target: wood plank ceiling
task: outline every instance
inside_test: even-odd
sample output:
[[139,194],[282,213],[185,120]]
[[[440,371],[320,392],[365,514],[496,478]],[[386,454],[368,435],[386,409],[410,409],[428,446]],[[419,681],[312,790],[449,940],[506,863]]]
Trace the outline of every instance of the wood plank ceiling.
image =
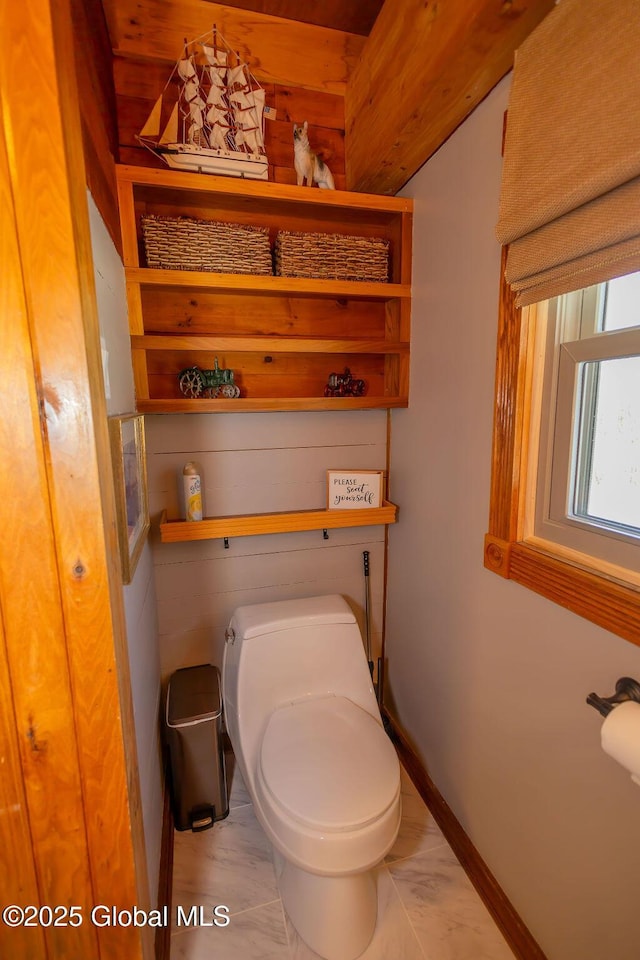
[[326,27],[344,32],[368,36],[379,12],[385,0],[302,0],[238,0],[227,0],[226,5],[240,9],[249,10],[272,16]]
[[259,82],[275,83],[344,96],[345,106],[346,189],[394,195],[510,70],[515,50],[553,7],[556,0],[348,0],[232,0],[224,5],[207,0],[102,0],[115,58],[173,62],[183,37],[193,38],[207,32],[215,21],[222,34],[246,55]]

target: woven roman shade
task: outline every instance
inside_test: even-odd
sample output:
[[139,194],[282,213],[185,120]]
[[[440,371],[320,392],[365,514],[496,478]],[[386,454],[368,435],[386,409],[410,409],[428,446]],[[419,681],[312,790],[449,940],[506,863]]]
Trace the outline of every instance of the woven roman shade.
[[640,269],[640,0],[562,0],[517,51],[508,112],[497,238],[508,247],[506,278],[516,292],[518,306],[536,302]]

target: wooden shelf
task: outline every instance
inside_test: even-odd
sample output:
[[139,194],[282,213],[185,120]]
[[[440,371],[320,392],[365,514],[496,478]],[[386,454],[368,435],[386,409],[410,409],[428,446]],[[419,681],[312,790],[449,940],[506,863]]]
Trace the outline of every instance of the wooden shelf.
[[296,337],[287,338],[263,336],[251,337],[216,335],[145,335],[132,335],[131,340],[132,347],[150,351],[154,350],[223,351],[242,351],[262,353],[306,353],[310,352],[333,353],[406,354],[409,350],[409,344],[405,342],[394,342],[377,339],[331,339]]
[[398,298],[411,299],[411,287],[407,284],[341,280],[309,279],[266,275],[232,274],[163,269],[137,268],[128,267],[126,271],[126,281],[146,286],[171,287],[187,287],[191,289],[207,289],[221,292],[284,296],[324,298],[334,299],[340,298],[378,300],[383,302]]
[[183,194],[190,193],[196,202],[218,196],[222,201],[235,197],[237,202],[246,203],[248,199],[255,204],[291,203],[297,205],[304,204],[311,208],[346,209],[347,213],[372,211],[377,220],[386,213],[393,218],[399,210],[411,213],[414,205],[410,199],[376,194],[354,193],[339,190],[327,191],[311,187],[300,187],[290,184],[277,184],[273,182],[201,174],[196,173],[130,165],[117,165],[118,180],[123,183],[129,182],[144,189],[148,196],[165,195],[170,188]]
[[[159,413],[382,409],[408,406],[410,336],[412,203],[411,199],[360,194],[149,168],[117,166],[117,176],[137,410],[144,413]],[[149,214],[161,217],[186,217],[267,228],[271,243],[279,230],[307,233],[331,233],[385,239],[389,248],[389,282],[314,279],[147,268],[140,219]],[[180,392],[178,374],[189,366],[212,370],[217,357],[221,369],[232,369],[242,396],[236,400],[185,399]],[[330,373],[342,373],[346,367],[367,385],[364,397],[323,398]]]
[[305,410],[310,411],[342,411],[387,408],[407,408],[408,398],[399,396],[381,398],[364,396],[343,398],[305,397],[262,397],[230,399],[141,399],[137,401],[137,409],[139,413],[154,414],[240,413],[245,412],[281,412]]
[[384,501],[382,507],[350,510],[311,510],[265,514],[251,514],[212,518],[206,518],[201,521],[166,520],[166,511],[162,513],[160,524],[161,541],[165,543],[271,534],[390,524],[396,522],[397,506],[389,501]]

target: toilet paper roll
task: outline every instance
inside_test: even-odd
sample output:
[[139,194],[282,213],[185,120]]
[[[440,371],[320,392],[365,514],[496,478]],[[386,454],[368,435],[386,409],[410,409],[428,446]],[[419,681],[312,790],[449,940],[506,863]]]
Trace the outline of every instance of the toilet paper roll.
[[614,708],[605,719],[601,729],[601,743],[604,751],[629,771],[634,782],[640,786],[640,703],[633,701],[627,701],[621,703]]

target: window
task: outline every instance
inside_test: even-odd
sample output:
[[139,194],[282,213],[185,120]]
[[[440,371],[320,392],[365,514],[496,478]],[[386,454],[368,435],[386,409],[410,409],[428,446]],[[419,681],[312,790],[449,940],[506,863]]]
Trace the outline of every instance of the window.
[[[640,318],[615,305],[625,284],[610,280],[617,275],[640,270],[640,156],[637,124],[630,121],[640,94],[640,72],[633,70],[640,36],[640,21],[631,14],[638,0],[607,2],[607,17],[601,17],[603,0],[562,0],[519,48],[514,68],[505,135],[501,194],[496,234],[503,247],[490,512],[484,555],[487,568],[530,588],[640,645],[640,574],[638,570],[637,455],[639,404],[635,388],[640,370],[637,328]],[[569,297],[567,291],[609,281],[607,286]],[[637,32],[631,41],[623,25],[632,19]]]
[[640,514],[640,326],[640,279],[636,275],[520,310],[504,278],[501,289],[497,356],[490,513],[484,553],[485,567],[505,578],[512,579],[640,646]]
[[535,488],[530,497],[535,501],[535,515],[527,524],[533,535],[581,553],[595,565],[599,559],[620,567],[620,577],[634,579],[633,573],[640,574],[640,272],[557,298],[546,305],[545,367],[540,410],[540,443]]

